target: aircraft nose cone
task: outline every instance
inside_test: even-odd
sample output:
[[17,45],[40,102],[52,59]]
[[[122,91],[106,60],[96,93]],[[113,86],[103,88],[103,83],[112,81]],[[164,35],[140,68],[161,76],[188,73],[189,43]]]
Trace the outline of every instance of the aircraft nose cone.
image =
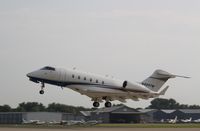
[[32,76],[31,73],[29,73],[25,75],[28,77],[31,77]]

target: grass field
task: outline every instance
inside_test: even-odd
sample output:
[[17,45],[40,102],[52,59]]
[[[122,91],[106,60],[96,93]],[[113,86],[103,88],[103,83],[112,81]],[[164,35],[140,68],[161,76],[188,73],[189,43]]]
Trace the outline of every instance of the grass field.
[[100,125],[96,125],[96,127],[117,127],[121,128],[119,127],[126,128],[200,128],[200,124],[98,124]]
[[78,127],[86,128],[90,127],[97,128],[200,128],[200,124],[99,124],[97,125],[76,125],[70,126],[54,125],[0,125],[0,127],[18,128],[53,128],[57,129],[68,128],[80,128]]

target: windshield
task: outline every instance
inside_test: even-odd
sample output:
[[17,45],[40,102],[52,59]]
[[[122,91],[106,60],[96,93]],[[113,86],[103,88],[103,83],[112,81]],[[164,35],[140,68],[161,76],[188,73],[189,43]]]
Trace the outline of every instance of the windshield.
[[46,66],[40,69],[41,70],[50,70],[55,71],[55,68],[54,67]]

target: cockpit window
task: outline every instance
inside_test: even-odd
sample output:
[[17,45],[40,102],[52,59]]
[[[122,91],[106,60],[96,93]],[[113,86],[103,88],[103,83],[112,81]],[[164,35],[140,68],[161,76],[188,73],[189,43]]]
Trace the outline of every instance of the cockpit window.
[[41,70],[50,70],[55,71],[55,68],[53,67],[47,66],[40,69]]

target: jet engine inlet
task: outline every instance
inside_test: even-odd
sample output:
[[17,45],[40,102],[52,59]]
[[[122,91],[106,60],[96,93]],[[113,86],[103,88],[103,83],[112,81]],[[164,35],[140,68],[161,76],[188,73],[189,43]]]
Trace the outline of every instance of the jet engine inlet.
[[126,81],[124,81],[123,84],[123,88],[125,88],[126,87],[128,82]]

